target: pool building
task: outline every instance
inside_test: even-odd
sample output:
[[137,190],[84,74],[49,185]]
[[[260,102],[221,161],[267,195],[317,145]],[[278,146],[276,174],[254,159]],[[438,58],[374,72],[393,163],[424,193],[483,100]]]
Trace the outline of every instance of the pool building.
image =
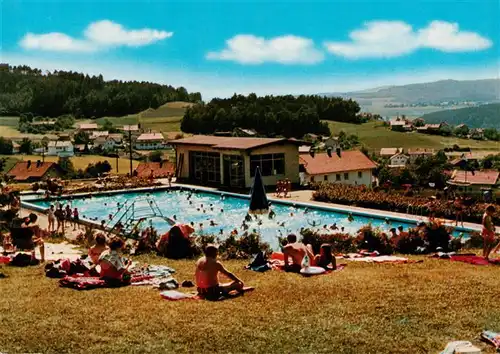
[[197,184],[240,188],[251,187],[256,168],[260,168],[264,184],[270,186],[276,185],[277,181],[287,179],[294,184],[299,184],[299,146],[304,143],[294,139],[276,138],[225,137],[217,136],[193,136],[191,137],[171,141],[170,144],[175,148],[177,165],[176,170],[178,180]]

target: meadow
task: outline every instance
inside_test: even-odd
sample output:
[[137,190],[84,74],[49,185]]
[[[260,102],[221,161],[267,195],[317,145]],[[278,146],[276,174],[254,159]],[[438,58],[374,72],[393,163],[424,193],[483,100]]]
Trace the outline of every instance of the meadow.
[[[8,277],[0,280],[0,310],[3,314],[0,352],[88,353],[92,352],[135,353],[139,352],[170,353],[276,353],[436,353],[443,349],[449,340],[469,340],[490,354],[493,349],[477,340],[483,329],[500,330],[500,310],[498,290],[500,286],[500,268],[493,266],[479,267],[446,260],[436,260],[423,257],[412,257],[424,263],[393,265],[350,262],[343,271],[327,275],[309,278],[294,274],[275,271],[260,273],[243,270],[246,261],[227,261],[226,266],[240,276],[247,285],[255,286],[256,290],[236,299],[219,302],[210,302],[191,300],[172,302],[162,299],[157,290],[141,287],[79,291],[58,287],[58,280],[44,277],[43,266],[24,268],[5,267],[1,269]],[[194,260],[173,261],[153,256],[141,256],[136,259],[139,263],[166,264],[176,269],[175,277],[178,281],[193,280]]]
[[435,135],[430,135],[414,132],[408,133],[392,131],[381,122],[370,122],[362,124],[354,124],[338,122],[328,122],[331,130],[334,135],[338,135],[339,131],[343,131],[347,134],[356,134],[359,138],[360,142],[368,148],[372,152],[378,152],[381,148],[388,147],[401,147],[405,149],[412,148],[425,148],[442,149],[447,147],[451,147],[456,144],[462,147],[469,147],[476,150],[500,150],[500,142],[488,141],[481,141],[451,137],[446,137]]

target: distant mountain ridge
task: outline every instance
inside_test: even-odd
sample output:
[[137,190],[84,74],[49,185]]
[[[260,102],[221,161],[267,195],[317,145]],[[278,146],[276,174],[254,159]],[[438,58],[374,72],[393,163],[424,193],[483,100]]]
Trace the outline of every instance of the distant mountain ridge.
[[484,79],[480,80],[443,80],[434,82],[396,86],[390,86],[354,92],[340,93],[325,93],[326,96],[337,96],[348,97],[357,100],[364,101],[384,99],[389,102],[405,104],[438,104],[442,102],[470,102],[491,103],[500,101],[500,79]]
[[435,123],[446,122],[452,125],[466,124],[470,128],[493,128],[500,129],[500,103],[495,103],[493,104],[488,104],[476,107],[472,107],[457,109],[446,110],[423,115],[422,118],[429,123]]

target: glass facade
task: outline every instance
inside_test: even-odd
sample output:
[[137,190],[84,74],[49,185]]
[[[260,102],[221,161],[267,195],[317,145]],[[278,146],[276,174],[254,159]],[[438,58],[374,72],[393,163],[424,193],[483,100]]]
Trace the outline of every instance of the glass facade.
[[220,154],[216,152],[189,151],[190,174],[190,178],[198,182],[213,184],[220,184],[221,180],[221,169]]
[[262,176],[285,175],[285,156],[283,152],[278,154],[250,155],[250,173],[251,177],[254,177],[257,166],[260,168]]

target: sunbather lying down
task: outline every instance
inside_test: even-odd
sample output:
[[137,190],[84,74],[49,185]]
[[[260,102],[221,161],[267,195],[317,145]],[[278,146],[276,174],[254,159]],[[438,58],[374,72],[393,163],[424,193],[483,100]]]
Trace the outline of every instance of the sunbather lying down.
[[[214,244],[210,244],[205,247],[204,252],[205,256],[199,259],[196,264],[195,276],[198,293],[200,296],[208,300],[215,301],[222,297],[227,297],[234,291],[241,293],[245,292],[244,283],[238,277],[226,269],[222,263],[217,260],[218,248]],[[224,283],[219,283],[219,273],[221,273],[233,281],[232,282]]]

